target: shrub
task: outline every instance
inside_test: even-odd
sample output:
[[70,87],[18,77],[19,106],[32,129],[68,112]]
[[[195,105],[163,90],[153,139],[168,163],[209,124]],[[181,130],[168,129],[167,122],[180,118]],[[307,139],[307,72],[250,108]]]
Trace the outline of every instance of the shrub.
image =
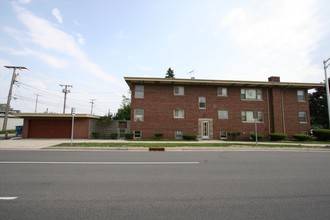
[[287,136],[286,134],[280,133],[271,133],[270,136],[270,140],[273,141],[279,141],[284,140]]
[[163,137],[163,133],[156,133],[154,134],[155,138],[155,139],[159,140],[160,139]]
[[304,134],[294,134],[293,137],[295,139],[298,141],[305,141],[310,139],[312,137],[310,135]]
[[[250,136],[250,137],[252,141],[256,141],[256,134],[255,133],[251,133]],[[260,141],[263,139],[263,135],[258,133],[257,136],[257,140]]]
[[330,130],[328,129],[317,129],[313,130],[313,135],[319,140],[323,141],[330,140]]
[[125,139],[132,140],[134,136],[134,134],[132,133],[125,133]]
[[235,131],[231,132],[228,132],[228,134],[231,138],[234,142],[235,141],[237,136],[241,136],[239,135],[242,133]]
[[193,134],[183,134],[183,139],[186,140],[196,140],[197,136]]
[[110,138],[113,139],[117,139],[118,137],[118,133],[116,132],[114,132],[110,134]]
[[98,139],[100,137],[100,133],[98,132],[92,132],[92,136],[94,139]]

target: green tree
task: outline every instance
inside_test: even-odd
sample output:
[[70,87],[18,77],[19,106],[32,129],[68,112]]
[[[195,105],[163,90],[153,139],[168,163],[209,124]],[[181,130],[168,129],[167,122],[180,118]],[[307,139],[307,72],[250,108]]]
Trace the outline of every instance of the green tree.
[[326,89],[327,88],[323,87],[322,88],[318,88],[315,92],[309,94],[309,101],[310,111],[311,123],[312,127],[317,128],[329,128],[328,117],[328,110],[326,93]]
[[170,67],[167,71],[165,78],[175,78],[174,72]]
[[118,110],[114,118],[116,120],[130,120],[131,116],[131,102],[130,98],[129,98],[124,95],[122,97],[122,102],[121,106]]

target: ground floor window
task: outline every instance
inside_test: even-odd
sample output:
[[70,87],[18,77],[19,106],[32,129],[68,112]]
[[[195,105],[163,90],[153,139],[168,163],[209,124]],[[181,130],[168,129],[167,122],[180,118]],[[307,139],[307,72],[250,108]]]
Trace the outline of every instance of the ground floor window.
[[141,138],[142,136],[142,131],[136,130],[138,131],[134,131],[134,138]]
[[220,131],[220,139],[227,139],[228,135],[228,132],[226,131]]
[[180,140],[184,139],[183,138],[183,131],[175,131],[175,139]]
[[306,112],[299,112],[299,122],[302,123],[306,123],[307,121],[307,116]]

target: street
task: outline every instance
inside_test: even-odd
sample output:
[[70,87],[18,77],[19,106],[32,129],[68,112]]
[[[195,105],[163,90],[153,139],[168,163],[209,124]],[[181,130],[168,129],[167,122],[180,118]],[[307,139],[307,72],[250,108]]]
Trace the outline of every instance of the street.
[[124,152],[102,151],[52,151],[48,150],[28,151],[11,151],[1,150],[0,155],[0,219],[190,219],[330,219],[330,152],[252,152],[233,152],[229,151],[219,152]]

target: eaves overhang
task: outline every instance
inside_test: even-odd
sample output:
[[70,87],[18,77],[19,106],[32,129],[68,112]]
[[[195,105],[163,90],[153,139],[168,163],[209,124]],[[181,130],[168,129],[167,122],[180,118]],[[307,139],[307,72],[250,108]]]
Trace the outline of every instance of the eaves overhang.
[[[16,113],[18,114],[14,114],[14,116],[22,118],[71,118],[74,116],[70,114],[65,114],[47,113]],[[88,114],[75,114],[74,117],[77,118],[85,118],[98,119],[101,117],[99,116]]]
[[138,77],[124,77],[126,83],[130,86],[134,84],[159,84],[182,85],[191,85],[210,86],[214,86],[237,87],[252,87],[269,88],[273,87],[288,88],[313,89],[325,87],[325,83],[310,83],[288,82],[280,82],[258,81],[244,81],[222,80],[195,79],[170,78],[160,78]]

